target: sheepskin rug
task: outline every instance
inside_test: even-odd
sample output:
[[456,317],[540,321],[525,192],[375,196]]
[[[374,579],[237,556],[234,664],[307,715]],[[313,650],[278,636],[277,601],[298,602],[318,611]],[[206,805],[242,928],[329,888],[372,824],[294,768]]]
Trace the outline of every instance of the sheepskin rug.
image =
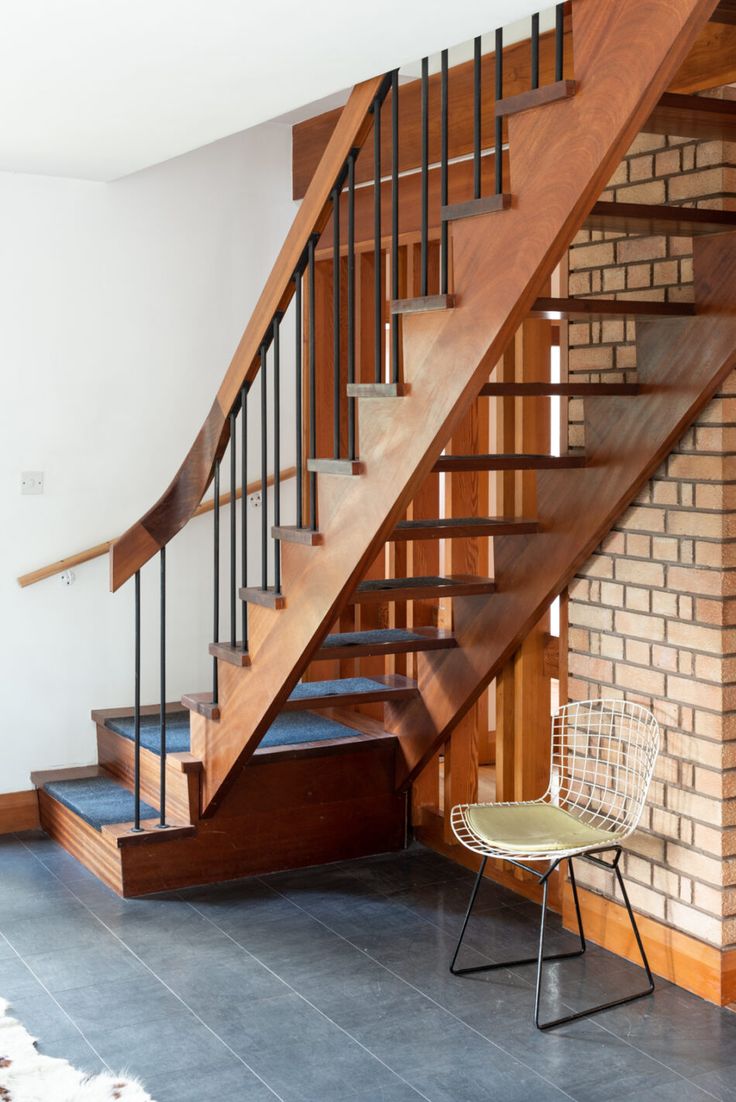
[[18,1021],[9,1016],[9,1003],[0,998],[0,1102],[152,1102],[151,1097],[137,1081],[104,1074],[90,1077],[72,1067],[67,1061],[40,1054],[35,1046],[35,1040]]

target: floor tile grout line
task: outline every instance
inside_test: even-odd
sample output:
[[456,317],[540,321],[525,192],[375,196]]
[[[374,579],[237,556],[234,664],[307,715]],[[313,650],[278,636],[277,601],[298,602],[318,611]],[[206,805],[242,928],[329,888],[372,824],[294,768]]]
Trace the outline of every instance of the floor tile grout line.
[[[227,1043],[168,983],[161,977],[129,946],[119,936],[106,922],[51,869],[33,854],[34,858],[89,912],[97,922],[115,938],[125,949],[129,953],[190,1012],[195,1019],[202,1025],[250,1072],[264,1085],[279,1102],[285,1102],[281,1095],[238,1054]],[[81,1029],[74,1023],[86,1041],[95,1052],[94,1047]],[[29,852],[33,853],[31,848],[26,846]],[[29,967],[21,956],[24,964]]]
[[[275,895],[285,900],[299,911],[354,948],[380,967],[408,986],[490,1044],[518,1062],[562,1094],[575,1102],[574,1098],[521,1059],[488,1038],[425,992],[404,978],[321,919],[314,915],[261,877],[253,877],[254,881]],[[244,1061],[200,1016],[119,937],[49,866],[28,847],[23,838],[17,838],[21,843],[41,865],[52,876],[130,953],[198,1020],[278,1098],[280,1097],[267,1082]],[[382,1064],[421,1097],[427,1098],[423,1094],[342,1027],[299,992],[254,954],[239,943],[207,915],[200,911],[183,896],[178,895],[179,899],[186,903],[201,917],[269,972],[306,1003]],[[591,1020],[592,1024],[646,1057],[711,1098],[718,1098],[699,1084],[690,1079],[599,1022]],[[106,1067],[110,1069],[81,1029],[73,1020],[36,975],[4,934],[5,939],[24,965],[30,971],[56,1004],[69,1019],[92,1050]],[[345,870],[347,877],[354,880],[359,887],[367,888],[378,897],[388,899],[405,889],[398,889],[392,893],[362,883],[359,877],[353,877],[349,870]],[[401,900],[398,904],[409,913],[414,915],[429,926],[443,934],[449,934],[447,930],[416,912]],[[420,887],[431,887],[441,883],[449,883],[458,878],[447,877],[428,882]],[[500,904],[497,910],[512,909],[529,901],[520,899],[519,904]],[[490,960],[494,959],[479,950],[473,950]],[[522,981],[531,986],[522,976]]]
[[[689,1084],[693,1085],[698,1089],[702,1091],[708,1096],[713,1098],[717,1097],[695,1082],[665,1063],[638,1046],[626,1038],[622,1037],[593,1016],[588,1021],[599,1029],[620,1041],[659,1065]],[[342,938],[361,952],[365,954],[368,958],[374,961],[392,974],[396,975],[405,982],[409,982],[400,977],[385,965],[359,946],[330,926],[322,920],[296,903],[290,897],[278,892],[281,896],[289,901],[301,911],[320,923],[337,936]],[[416,912],[404,902],[400,900],[399,905],[418,918],[432,928],[443,934],[449,935],[449,931],[443,927],[422,915]],[[493,963],[503,963],[494,960],[491,956],[477,949],[472,950]],[[521,976],[520,980],[528,986],[530,990],[534,990],[534,984],[530,981]],[[436,881],[431,885],[422,885],[423,887],[428,886],[433,886],[439,883],[450,883],[453,881],[449,878],[441,881]],[[382,893],[375,889],[371,889],[382,895],[386,898],[391,898],[391,895],[399,893]],[[573,1006],[563,1000],[563,1006],[570,1010],[575,1010]],[[271,885],[266,883],[260,876],[258,880],[266,886],[274,890]],[[503,904],[498,910],[509,909],[514,909],[512,904],[508,909]],[[416,988],[423,996],[431,999],[431,996],[427,995],[418,988]],[[449,1013],[453,1013],[439,1003],[436,1004]],[[474,1029],[461,1019],[457,1019],[469,1028]],[[536,1074],[540,1074],[535,1069],[531,1068]],[[523,1066],[531,1067],[528,1064]],[[513,1058],[519,1059],[517,1056]],[[523,1064],[525,1062],[519,1061]]]
[[[433,1102],[429,1098],[377,1055],[358,1039],[294,987],[254,953],[241,944],[211,918],[200,910],[193,904],[188,903],[193,911],[231,941],[239,950],[247,955],[282,983],[307,1005],[356,1044],[397,1078],[427,1102]],[[274,893],[282,898],[281,893]],[[348,1097],[345,1102],[350,1102]]]
[[112,1069],[97,1050],[81,1028],[49,989],[12,943],[5,933],[0,929],[0,934],[13,951],[20,962],[34,978],[56,1006],[69,1021],[92,1051],[111,1075],[115,1074]]
[[[288,897],[277,891],[277,894],[288,902],[297,909],[297,910],[306,915],[312,920],[317,922],[330,932],[361,953],[367,958],[406,985],[415,991],[424,998],[431,1002],[441,1010],[449,1015],[461,1024],[465,1028],[469,1029],[484,1041],[504,1054],[530,1070],[533,1074],[543,1081],[546,1082],[555,1089],[559,1091],[564,1097],[571,1098],[573,1097],[568,1094],[534,1069],[527,1065],[517,1057],[510,1053],[500,1045],[486,1037],[472,1026],[465,1022],[452,1012],[448,1008],[444,1007],[431,996],[424,992],[415,985],[386,966],[383,962],[379,961],[366,951],[356,945],[343,935],[333,929],[326,923],[322,920],[312,915],[305,909],[301,907]],[[222,929],[213,920],[208,918],[209,921],[219,929]],[[240,948],[252,955],[251,951],[244,948],[244,946],[240,946]],[[221,931],[226,934],[226,936],[231,937],[225,930]],[[240,944],[234,939],[230,938],[238,945]],[[338,1023],[333,1023],[342,1029]],[[262,883],[264,882],[259,879],[261,878],[256,878]],[[416,1090],[416,1088],[409,1084],[412,1088]],[[272,887],[269,885],[264,885],[267,887]],[[258,959],[255,955],[253,959]],[[322,1010],[319,1012],[325,1014]],[[207,918],[204,914],[203,917]],[[299,996],[303,998],[305,996]],[[394,1070],[394,1074],[397,1074]]]

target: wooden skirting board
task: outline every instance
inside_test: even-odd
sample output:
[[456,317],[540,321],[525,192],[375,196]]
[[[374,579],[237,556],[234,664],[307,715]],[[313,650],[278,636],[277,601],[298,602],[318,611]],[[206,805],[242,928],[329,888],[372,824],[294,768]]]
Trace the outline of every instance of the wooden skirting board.
[[[717,1005],[725,1005],[736,1001],[736,949],[720,949],[675,929],[656,919],[637,914],[637,922],[651,968],[654,973]],[[586,938],[622,957],[641,963],[624,905],[584,889],[579,889],[580,901]],[[566,881],[562,893],[564,926],[571,931],[577,929],[571,886]]]
[[38,828],[40,824],[37,791],[34,789],[0,794],[0,834],[6,834]]

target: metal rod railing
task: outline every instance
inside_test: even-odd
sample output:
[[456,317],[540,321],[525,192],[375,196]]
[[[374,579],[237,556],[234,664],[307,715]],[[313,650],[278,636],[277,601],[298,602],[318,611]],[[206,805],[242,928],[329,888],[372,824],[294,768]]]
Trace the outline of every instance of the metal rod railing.
[[[219,641],[220,564],[220,460],[215,463],[213,497],[214,502],[213,513],[213,638],[215,642]],[[213,655],[212,672],[212,703],[216,706],[218,702],[218,660]]]
[[[248,542],[247,519],[247,502],[246,498],[248,482],[247,477],[248,422],[247,417],[248,410],[247,401],[249,384],[245,383],[241,389],[240,397],[242,422],[241,431],[241,483],[242,487],[241,508],[241,578],[243,589],[248,586]],[[248,609],[246,601],[241,601],[241,610],[242,648],[244,654],[248,649]]]
[[134,775],[133,779],[134,793],[134,824],[132,829],[138,833],[141,829],[141,779],[140,772],[141,750],[141,729],[140,718],[141,696],[141,599],[140,570],[136,570],[134,578]]
[[159,786],[160,790],[160,799],[159,808],[160,812],[159,827],[164,829],[167,825],[166,820],[166,779],[167,745],[166,688],[166,546],[162,546],[160,553],[160,684],[160,725],[159,740],[160,772]]
[[539,13],[534,13],[531,18],[531,88],[536,90],[539,86]]
[[233,648],[236,644],[236,613],[237,583],[236,570],[237,566],[236,525],[236,511],[237,507],[236,496],[237,489],[236,480],[236,424],[237,412],[234,408],[229,415],[230,435],[229,451],[230,483],[231,500],[229,505],[230,533],[230,590],[229,597],[230,619],[230,643]]
[[[280,422],[280,330],[281,314],[277,314],[273,322],[273,425],[274,477],[273,489],[274,497],[274,526],[278,528],[281,522],[281,502],[280,455],[281,445]],[[274,560],[274,594],[281,594],[281,568],[280,541],[277,537],[274,542],[273,554]]]
[[429,144],[429,60],[426,56],[421,63],[421,246],[420,295],[425,297],[428,293],[428,239],[429,233],[428,222]]
[[375,97],[373,105],[374,135],[374,347],[374,374],[376,384],[381,382],[383,373],[382,352],[383,337],[382,328],[382,284],[381,243],[381,97]]
[[[441,55],[441,93],[440,116],[441,120],[440,181],[440,203],[443,208],[448,204],[448,167],[449,117],[448,56],[448,50],[444,49]],[[448,294],[449,262],[448,251],[449,237],[447,220],[443,218],[441,224],[440,256],[441,260],[440,275],[440,294]]]
[[303,508],[304,486],[303,457],[302,363],[302,272],[300,268],[294,274],[295,288],[295,435],[296,457],[296,524],[299,528],[303,527]]
[[333,254],[332,258],[333,275],[333,454],[335,459],[339,459],[341,454],[340,438],[341,426],[340,334],[340,273],[341,269],[340,252],[340,189],[337,185],[332,192]]
[[561,3],[556,6],[555,18],[556,16],[555,35],[555,81],[560,81],[563,79],[564,67],[564,4]]
[[[315,238],[311,237],[308,248],[309,331],[309,458],[316,458],[316,347],[315,324],[316,319],[315,296]],[[316,499],[317,481],[315,472],[310,472],[309,487],[310,519],[310,527],[312,531],[316,531],[317,525],[317,503]]]
[[473,156],[473,176],[474,198],[478,200],[481,196],[481,152],[482,134],[481,130],[482,118],[481,79],[481,39],[479,35],[474,41],[473,97],[473,131],[474,135]]
[[[347,333],[347,376],[348,384],[355,383],[355,167],[356,151],[352,150],[348,158],[347,197],[347,317],[346,321]],[[356,419],[355,398],[348,397],[348,456],[351,460],[356,458]]]
[[[494,115],[494,154],[495,194],[500,195],[503,190],[503,118],[498,115]],[[495,100],[497,104],[503,97],[503,28],[498,28],[495,33]]]
[[268,486],[267,425],[267,349],[265,343],[260,347],[260,383],[261,405],[261,547],[261,564],[262,590],[268,589],[268,511],[267,490]]
[[[391,96],[392,169],[391,184],[391,299],[399,299],[399,91],[398,70],[393,70],[391,77]],[[400,323],[398,315],[392,317],[391,334],[392,343],[391,350],[392,382],[397,383],[399,379],[400,341]]]

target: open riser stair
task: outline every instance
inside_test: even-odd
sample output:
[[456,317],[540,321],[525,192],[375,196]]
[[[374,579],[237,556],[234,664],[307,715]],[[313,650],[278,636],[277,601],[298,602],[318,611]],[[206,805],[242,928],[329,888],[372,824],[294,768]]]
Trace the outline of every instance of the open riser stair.
[[[736,319],[730,314],[736,266],[736,217],[723,212],[605,202],[599,198],[623,153],[640,130],[697,135],[736,133],[734,105],[665,92],[714,6],[709,0],[620,0],[615,4],[576,0],[555,10],[555,29],[541,36],[533,23],[530,89],[506,93],[501,35],[490,67],[449,70],[446,51],[410,90],[394,73],[357,85],[325,146],[293,225],[202,429],[168,491],[111,549],[112,587],[131,583],[140,675],[140,572],[161,584],[160,700],[166,700],[166,554],[169,541],[196,513],[211,486],[213,553],[211,683],[164,707],[142,705],[138,675],[132,707],[97,711],[98,761],[83,773],[37,774],[43,826],[121,894],[135,894],[391,849],[406,844],[408,789],[709,399],[736,360]],[[695,240],[695,303],[662,303],[623,298],[579,299],[551,293],[550,279],[578,229],[692,235]],[[618,317],[636,321],[637,382],[584,383],[500,377],[494,372],[529,319],[548,335],[559,321]],[[585,398],[585,448],[556,455],[536,450],[477,451],[461,445],[470,411],[547,398]],[[489,474],[534,480],[533,508],[442,512],[427,490]],[[412,95],[420,113],[421,171],[402,176],[406,103]],[[234,499],[255,473],[261,475],[261,508],[257,538]],[[467,569],[439,546],[492,546],[491,569]],[[402,211],[413,188],[420,213],[417,243],[404,253]],[[281,502],[285,472],[296,480],[295,516]],[[482,97],[479,126],[468,129],[474,97]],[[293,416],[281,402],[288,386],[296,396]],[[641,48],[630,65],[633,29]],[[458,105],[461,78],[471,99]],[[491,73],[496,110],[485,86]]]

